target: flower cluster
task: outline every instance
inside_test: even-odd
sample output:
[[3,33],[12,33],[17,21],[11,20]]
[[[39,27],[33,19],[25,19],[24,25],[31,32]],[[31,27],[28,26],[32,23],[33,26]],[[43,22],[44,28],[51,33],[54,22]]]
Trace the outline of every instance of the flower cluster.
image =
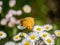
[[[42,43],[47,45],[54,45],[55,43],[54,41],[55,41],[55,39],[56,37],[60,37],[60,30],[57,30],[54,32],[54,34],[51,35],[50,33],[47,32],[52,31],[53,26],[49,24],[46,24],[42,26],[37,25],[33,27],[33,29],[32,29],[33,31],[27,34],[27,33],[21,32],[14,36],[13,39],[14,41],[18,41],[22,39],[22,42],[20,42],[17,45],[35,45],[36,41],[40,40],[41,38],[43,42],[41,42]],[[10,42],[8,42],[5,44],[6,45],[10,44]],[[15,43],[14,45],[16,45]],[[23,38],[23,39],[22,38]],[[40,42],[39,43],[40,43]]]
[[6,38],[7,36],[7,34],[5,32],[1,31],[0,32],[0,40]]
[[[60,30],[57,30],[54,32],[54,34],[50,34],[49,31],[52,31],[53,30],[53,26],[51,24],[46,24],[41,26],[40,25],[35,25],[35,21],[34,21],[34,18],[31,17],[26,17],[22,19],[16,19],[14,16],[21,16],[23,14],[23,11],[26,13],[30,13],[31,12],[31,7],[29,5],[25,5],[23,6],[23,11],[22,10],[13,10],[13,9],[10,9],[6,15],[3,19],[1,19],[1,21],[0,21],[0,25],[5,26],[8,25],[9,28],[13,28],[14,26],[17,25],[17,28],[22,30],[28,28],[29,30],[33,30],[30,33],[21,32],[14,36],[13,36],[13,38],[12,38],[15,42],[10,41],[10,42],[5,43],[5,45],[36,45],[36,44],[39,45],[40,44],[40,45],[44,45],[45,43],[46,45],[54,45],[56,43],[54,42],[56,37],[60,37]],[[0,31],[0,40],[3,39],[7,37],[7,34],[5,32],[2,31]],[[11,0],[9,1],[9,6],[12,7],[16,4],[16,0]],[[2,4],[4,3],[2,1],[0,1],[0,14],[2,12]],[[41,40],[41,42],[40,41],[37,43],[38,40]],[[19,42],[19,43],[16,44],[15,42]],[[19,42],[20,40],[21,42]],[[38,43],[40,43],[38,44]],[[22,40],[22,41],[21,40]]]
[[[20,26],[20,21],[22,21],[20,19],[16,19],[15,16],[21,16],[23,12],[21,11],[23,10],[16,10],[10,9],[6,15],[5,18],[1,19],[0,23],[2,26],[9,25],[7,26],[11,28],[18,24],[19,26],[19,27],[23,27],[24,28],[23,26]],[[25,13],[30,13],[31,11],[31,7],[28,5],[24,5],[23,8],[22,8]],[[12,7],[16,4],[16,0],[10,0],[9,2],[9,6]],[[4,2],[0,1],[0,13],[2,11],[2,7],[1,7],[3,3]],[[34,22],[33,17],[31,21],[33,20]],[[23,25],[25,24],[24,22]],[[31,19],[30,17],[29,19]]]
[[9,3],[10,8],[11,7],[15,6],[16,2],[16,0],[10,0]]
[[[16,36],[13,37],[13,40],[18,41],[21,40],[21,36],[23,36],[24,38],[20,44],[22,44],[22,45],[31,45],[31,43],[34,45],[35,45],[35,42],[40,39],[40,38],[43,39],[44,42],[45,44],[50,45],[51,44],[51,45],[54,45],[54,39],[52,38],[52,35],[47,32],[48,31],[52,30],[53,27],[52,27],[52,25],[49,24],[47,24],[43,26],[39,26],[39,25],[37,25],[33,27],[32,31],[33,30],[33,32],[31,32],[29,34],[26,34],[26,33],[22,33],[21,32],[17,34]],[[17,36],[17,35],[19,35]],[[20,37],[20,38],[19,37]],[[33,42],[33,43],[32,42]]]
[[0,1],[0,14],[2,11],[2,7],[3,3],[4,2]]

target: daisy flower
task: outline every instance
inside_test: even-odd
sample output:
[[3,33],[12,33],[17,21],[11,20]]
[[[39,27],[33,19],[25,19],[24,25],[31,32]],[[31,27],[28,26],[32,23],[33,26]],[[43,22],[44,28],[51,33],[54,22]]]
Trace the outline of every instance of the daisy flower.
[[22,22],[20,20],[16,20],[16,24],[20,24]]
[[27,34],[25,33],[21,33],[20,36],[25,37],[27,37]]
[[28,5],[24,5],[23,10],[25,13],[30,13],[31,11],[31,7]]
[[7,12],[12,14],[15,15],[16,15],[16,10],[11,9]]
[[11,22],[9,22],[8,24],[8,28],[9,27],[11,28],[15,26],[15,24]]
[[14,39],[12,40],[17,41],[21,40],[21,37],[18,35],[17,35],[12,38]]
[[20,10],[19,10],[16,12],[18,16],[22,15],[22,11]]
[[3,4],[2,0],[1,2],[0,0],[0,6],[4,5]]
[[16,18],[15,17],[11,17],[10,20],[10,22],[15,24],[16,22]]
[[25,38],[22,42],[22,45],[35,45],[35,43],[30,41],[31,40],[26,40]]
[[50,31],[53,27],[53,26],[49,24],[45,24],[47,25],[44,25],[44,29],[47,31]]
[[11,41],[6,43],[4,44],[6,45],[17,45],[13,42]]
[[50,37],[52,36],[48,33],[46,32],[43,32],[39,33],[39,36],[43,39],[48,38],[46,37]]
[[7,34],[5,32],[1,31],[0,32],[0,39],[3,39],[7,37]]
[[33,31],[38,32],[40,32],[44,31],[44,30],[42,26],[37,26],[37,25],[33,27]]
[[60,30],[57,30],[54,32],[57,37],[60,37]]
[[34,32],[33,32],[29,33],[28,37],[29,35],[28,39],[32,42],[34,42],[38,40],[39,38],[38,34]]
[[16,0],[10,0],[9,2],[9,6],[12,7],[16,4]]
[[44,40],[45,44],[50,45],[54,45],[54,40],[52,38],[48,37]]
[[12,13],[7,13],[5,17],[6,19],[10,19],[13,15]]
[[6,25],[8,21],[7,19],[2,19],[1,21],[1,25]]
[[25,37],[29,36],[25,33],[21,32],[17,34],[20,36]]

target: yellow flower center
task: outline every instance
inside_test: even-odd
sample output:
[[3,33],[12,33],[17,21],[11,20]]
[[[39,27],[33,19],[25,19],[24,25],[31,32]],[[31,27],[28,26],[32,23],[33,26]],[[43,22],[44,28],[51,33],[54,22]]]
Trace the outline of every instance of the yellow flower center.
[[26,41],[24,45],[30,45],[30,42]]
[[35,37],[34,35],[30,37],[32,40],[36,39],[36,35]]
[[20,35],[24,37],[26,35],[23,33]]
[[56,34],[60,36],[60,32],[59,32]]
[[18,36],[14,37],[17,39],[20,37]]
[[49,29],[49,26],[46,26],[46,29]]
[[[34,20],[35,19],[31,17],[27,17],[23,19],[22,20],[22,25],[30,30],[32,30],[33,27],[35,23]],[[28,23],[27,24],[27,22],[28,22]]]
[[35,30],[40,31],[41,31],[41,28],[38,28]]
[[29,11],[29,8],[27,7],[24,9],[27,11]]
[[45,40],[49,43],[53,42],[50,40],[52,39],[50,39]]
[[41,35],[44,37],[45,37],[48,35],[46,34]]
[[0,36],[2,36],[3,35],[0,31]]

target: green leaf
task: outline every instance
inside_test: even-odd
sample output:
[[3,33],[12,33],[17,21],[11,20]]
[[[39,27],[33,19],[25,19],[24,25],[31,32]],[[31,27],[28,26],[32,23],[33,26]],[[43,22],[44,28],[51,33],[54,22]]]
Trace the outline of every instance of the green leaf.
[[57,38],[55,44],[56,45],[60,45],[60,38]]

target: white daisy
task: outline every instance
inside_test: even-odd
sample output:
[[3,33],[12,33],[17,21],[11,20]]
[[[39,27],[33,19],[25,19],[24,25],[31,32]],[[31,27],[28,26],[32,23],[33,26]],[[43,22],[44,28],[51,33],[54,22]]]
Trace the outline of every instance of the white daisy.
[[15,15],[16,15],[16,10],[11,9],[7,12],[12,14]]
[[16,24],[20,24],[22,22],[20,20],[16,20]]
[[48,37],[43,41],[48,45],[54,45],[54,43],[55,43],[53,39],[49,37]]
[[18,35],[23,37],[27,37],[27,34],[22,32],[20,33],[18,33]]
[[8,21],[7,19],[2,19],[1,21],[1,25],[6,25]]
[[11,7],[15,6],[16,2],[16,0],[10,0],[9,3],[10,8]]
[[5,17],[6,19],[10,19],[13,15],[12,13],[7,13]]
[[33,29],[33,31],[37,32],[41,32],[44,31],[43,27],[41,26],[34,26]]
[[22,42],[22,45],[35,45],[35,42],[32,42],[29,40],[24,39]]
[[25,13],[30,13],[31,11],[31,7],[28,5],[24,5],[23,10]]
[[17,35],[12,38],[14,39],[12,40],[17,41],[21,40],[21,37],[18,35]]
[[53,26],[49,24],[45,24],[44,27],[44,28],[46,31],[50,31],[53,27]]
[[3,4],[2,0],[1,2],[0,0],[0,6],[4,5]]
[[28,39],[32,42],[36,42],[35,41],[39,40],[39,37],[37,33],[33,32],[32,32],[30,33],[29,33],[28,37],[29,35]]
[[5,45],[17,45],[15,43],[10,41],[10,42],[5,43]]
[[8,28],[9,27],[11,28],[15,26],[15,24],[11,22],[9,22],[8,24]]
[[60,30],[57,30],[54,32],[57,37],[60,37]]
[[46,37],[50,37],[52,36],[48,33],[46,32],[43,32],[39,33],[39,36],[43,39],[48,38]]
[[1,31],[0,32],[0,39],[3,39],[7,37],[7,34],[5,32]]
[[16,12],[18,16],[22,15],[22,11],[20,10],[19,10]]
[[16,22],[16,18],[15,17],[11,17],[10,20],[10,22],[15,24]]

